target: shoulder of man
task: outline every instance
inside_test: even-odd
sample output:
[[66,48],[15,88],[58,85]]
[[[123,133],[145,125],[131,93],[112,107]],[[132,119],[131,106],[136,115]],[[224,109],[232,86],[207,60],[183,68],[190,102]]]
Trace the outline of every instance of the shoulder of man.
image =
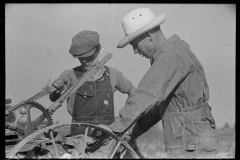
[[104,66],[105,69],[108,75],[110,75],[109,67],[108,66]]
[[64,75],[70,77],[73,75],[74,75],[74,71],[72,67],[71,69],[64,70],[61,74],[62,75]]
[[115,68],[108,66],[104,66],[106,70],[107,74],[111,75],[109,76],[111,77],[115,77],[119,75],[120,74],[121,74],[123,73]]
[[64,70],[59,77],[63,78],[70,83],[74,83],[73,84],[76,82],[77,78],[74,72],[73,68],[65,70]]
[[127,93],[131,87],[132,86],[132,82],[126,78],[123,74],[124,73],[115,68],[107,66],[109,70],[111,84],[113,89],[113,92],[117,90],[118,90],[123,93]]
[[83,70],[81,66],[77,66],[68,70],[69,73],[72,74],[71,71],[74,71],[83,72]]
[[162,50],[170,55],[171,55],[173,62],[177,63],[181,70],[185,71],[189,70],[191,66],[193,63],[193,61],[190,55],[191,55],[190,51],[191,52],[189,44],[184,41],[180,39],[179,39],[173,43],[171,43]]

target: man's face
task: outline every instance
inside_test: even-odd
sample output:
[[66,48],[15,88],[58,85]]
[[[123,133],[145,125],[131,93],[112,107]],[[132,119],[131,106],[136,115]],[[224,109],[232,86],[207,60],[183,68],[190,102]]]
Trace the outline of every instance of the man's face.
[[140,36],[135,39],[131,42],[130,43],[133,47],[134,53],[137,54],[142,55],[142,56],[147,58],[151,58],[154,52],[154,46],[152,42],[151,40],[150,42],[151,37],[147,34],[144,34]]
[[85,71],[89,69],[91,66],[93,62],[98,54],[99,53],[94,53],[92,56],[88,57],[78,58],[81,64],[81,65]]

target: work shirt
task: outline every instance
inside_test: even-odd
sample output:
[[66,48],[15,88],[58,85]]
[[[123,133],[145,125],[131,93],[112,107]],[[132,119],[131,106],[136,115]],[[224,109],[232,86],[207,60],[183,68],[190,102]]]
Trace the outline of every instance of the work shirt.
[[[188,46],[188,44],[182,40],[175,34],[166,41],[163,45],[159,47],[153,55],[152,60],[153,60],[151,66],[142,79],[139,84],[136,91],[135,95],[128,100],[127,105],[122,108],[119,113],[121,118],[122,124],[122,130],[131,124],[131,122],[135,119],[137,115],[144,111],[145,109],[155,105],[166,99],[175,86],[181,81],[183,77],[187,75],[194,66],[195,69],[195,64],[186,51],[186,50],[182,45]],[[204,84],[198,74],[195,73],[190,76],[185,79],[185,80],[177,90],[175,94],[179,96],[179,103],[182,103],[183,106],[192,106],[201,103],[203,100],[203,96]],[[170,43],[178,43],[180,47],[176,47],[172,52],[176,53],[171,53],[167,52]],[[207,82],[205,77],[202,78],[205,80],[205,94],[206,102],[209,98],[209,93]],[[202,70],[203,68],[199,61],[197,61]],[[110,125],[114,127],[114,124]]]
[[[201,112],[197,112],[194,116],[190,115],[192,124],[196,121],[201,121],[203,117],[198,116],[209,116],[205,118],[211,119],[211,124],[215,124],[212,116],[210,113],[209,107],[205,105],[209,99],[209,88],[203,68],[201,64],[192,52],[188,43],[180,39],[178,35],[174,34],[160,46],[156,50],[151,59],[151,66],[140,82],[134,95],[127,101],[125,106],[120,110],[119,115],[120,115],[110,126],[113,131],[117,132],[121,132],[129,126],[139,114],[150,108],[152,108],[149,113],[139,125],[141,125],[138,131],[142,133],[147,130],[163,118],[164,138],[164,142],[167,149],[171,148],[179,138],[179,134],[185,135],[189,133],[184,128],[185,127],[191,132],[195,129],[188,123],[184,123],[187,121],[182,113],[182,110],[186,110],[186,112],[194,112],[200,108]],[[198,130],[200,134],[205,131],[204,135],[189,134],[189,142],[183,142],[189,144],[189,149],[196,149],[196,137],[214,137],[216,141],[211,141],[216,148],[217,138],[215,126],[212,128],[201,127],[204,129]],[[130,133],[135,131],[132,126]],[[184,126],[184,124],[190,126],[190,127]],[[179,146],[185,149],[187,149],[180,145]],[[208,113],[207,115],[203,113]]]
[[[122,72],[114,68],[110,67],[108,67],[109,69],[109,75],[106,71],[105,67],[103,67],[97,71],[97,73],[90,77],[87,81],[95,81],[100,80],[102,79],[104,74],[108,74],[106,75],[110,76],[110,82],[112,87],[113,93],[117,90],[121,92],[121,93],[125,93],[129,94],[129,93],[134,91],[135,89],[135,88],[132,84],[132,82],[125,77]],[[63,71],[57,79],[63,79],[67,82],[66,83],[67,88],[69,88],[78,81],[77,80],[77,79],[73,69],[70,69]],[[73,107],[76,93],[75,95],[75,93],[71,95],[67,101],[67,108],[70,115],[73,115]]]

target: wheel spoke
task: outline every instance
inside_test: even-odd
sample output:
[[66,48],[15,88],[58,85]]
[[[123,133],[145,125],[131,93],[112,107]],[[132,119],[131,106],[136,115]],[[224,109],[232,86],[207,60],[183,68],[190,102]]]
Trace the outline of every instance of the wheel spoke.
[[87,138],[88,131],[89,127],[86,127],[85,130],[84,140],[82,154],[82,158],[85,158],[85,151]]
[[117,150],[121,144],[121,141],[118,141],[117,145],[115,147],[113,152],[110,157],[110,158],[114,158],[113,157],[115,154]]
[[56,153],[57,158],[59,158],[58,152],[57,149],[55,142],[55,140],[53,136],[53,131],[51,129],[50,134],[54,148],[54,149]]
[[31,134],[33,132],[32,121],[31,120],[30,107],[28,107],[27,118],[27,135]]

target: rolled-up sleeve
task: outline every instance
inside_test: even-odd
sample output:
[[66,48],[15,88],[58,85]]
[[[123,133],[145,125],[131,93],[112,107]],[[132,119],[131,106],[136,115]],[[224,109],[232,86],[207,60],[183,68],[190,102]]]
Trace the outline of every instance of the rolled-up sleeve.
[[[66,70],[62,72],[56,80],[59,79],[64,79],[65,83],[66,81],[67,88],[70,88],[72,85],[72,80],[69,75],[69,70]],[[62,95],[60,93],[56,93],[56,91],[52,92],[49,94],[49,99],[54,102]]]
[[[77,79],[73,70],[71,69],[67,70],[64,70],[57,79],[63,78],[67,83],[67,85],[66,83],[68,89],[74,84],[77,82]],[[73,107],[75,96],[75,94],[72,94],[67,100],[67,109],[70,115],[72,115],[73,111]],[[49,96],[50,100],[54,100],[58,99],[61,95],[62,94],[56,95],[56,93],[54,92],[50,93]],[[55,96],[55,99],[52,98]]]
[[120,115],[118,119],[109,126],[115,131],[120,132],[130,125],[138,115],[146,110],[150,107],[152,107],[159,103],[166,98],[180,80],[183,77],[184,73],[175,58],[170,54],[166,52],[162,52],[160,55],[146,73],[140,82],[138,86],[135,94],[130,98],[128,100],[125,106],[120,110],[119,115]]
[[68,70],[64,70],[57,79],[61,79],[61,78],[65,80],[67,83],[66,84],[69,89],[72,85],[72,79],[70,75],[70,71]]

